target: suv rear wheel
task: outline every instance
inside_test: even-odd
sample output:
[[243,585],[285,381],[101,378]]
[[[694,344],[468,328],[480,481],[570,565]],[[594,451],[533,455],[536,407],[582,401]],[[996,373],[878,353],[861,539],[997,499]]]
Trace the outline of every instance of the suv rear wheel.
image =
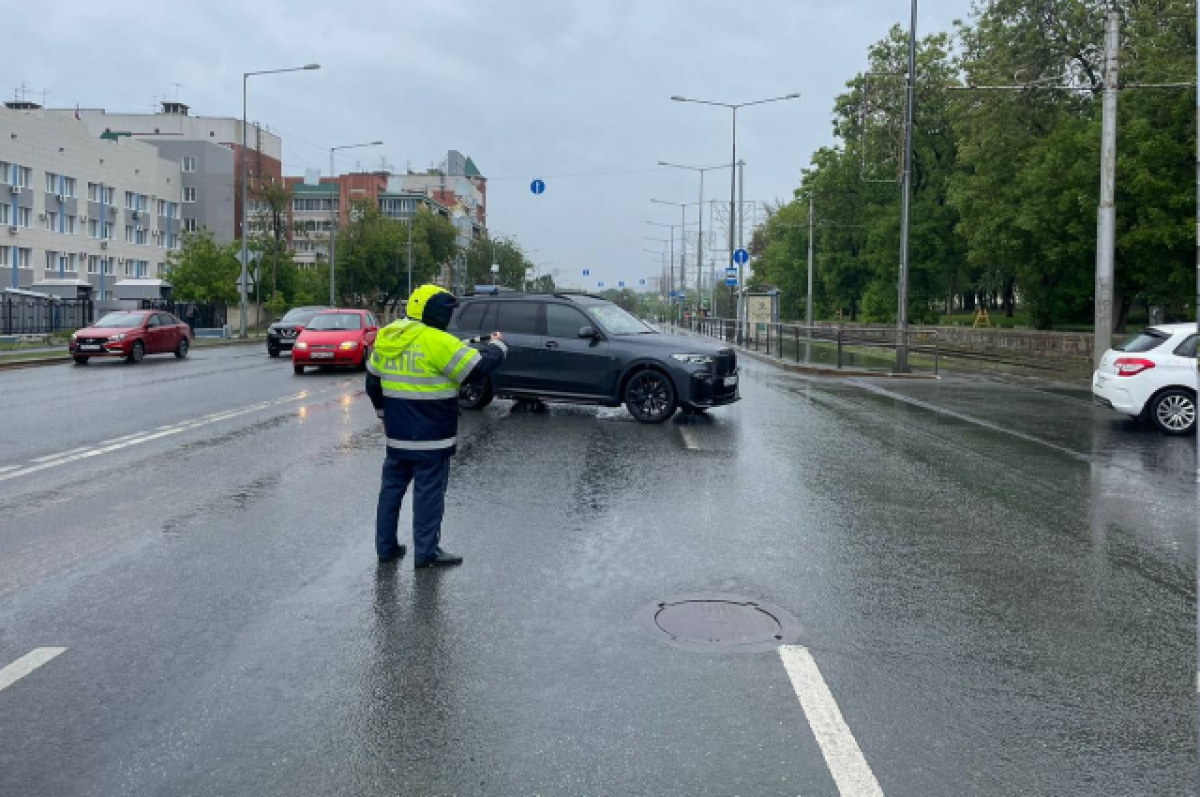
[[1150,416],[1153,423],[1163,433],[1173,435],[1184,435],[1195,431],[1197,418],[1197,403],[1196,396],[1183,388],[1171,388],[1159,394],[1151,403]]
[[485,378],[470,380],[461,386],[458,399],[458,404],[460,408],[471,410],[482,410],[492,402],[494,396],[490,380]]
[[673,384],[669,377],[659,371],[648,369],[634,374],[627,383],[624,394],[625,406],[632,416],[641,423],[661,423],[667,420],[674,414],[677,407],[677,399]]

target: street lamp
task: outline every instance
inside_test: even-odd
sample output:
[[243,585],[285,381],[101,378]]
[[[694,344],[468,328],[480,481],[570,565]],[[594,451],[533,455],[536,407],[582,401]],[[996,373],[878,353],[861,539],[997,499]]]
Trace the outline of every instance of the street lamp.
[[[727,168],[725,165],[701,167],[682,165],[659,160],[658,165],[664,167],[682,169],[699,173],[700,179],[699,187],[700,191],[698,204],[700,208],[698,214],[698,222],[699,226],[697,244],[697,287],[698,293],[697,298],[702,306],[703,300],[702,281],[702,265],[703,249],[702,245],[703,227],[704,181],[704,174],[708,171]],[[715,296],[713,296],[713,305],[715,308]],[[731,235],[732,233],[732,221],[731,223]]]
[[[666,282],[668,294],[673,293],[675,289],[674,286],[674,229],[682,227],[686,228],[686,225],[672,224],[651,221],[647,221],[646,224],[654,226],[670,228],[670,239],[669,268],[667,272],[667,278]],[[683,248],[681,243],[681,253]],[[683,236],[681,232],[681,241]]]
[[247,195],[247,88],[248,78],[253,76],[320,69],[320,64],[312,63],[299,67],[243,72],[243,115],[242,119],[240,176],[242,185],[241,196],[242,217],[241,222],[241,269],[240,292],[240,338],[247,338],[248,293],[247,289],[248,273],[248,244],[246,232],[246,223],[248,214]]
[[[671,97],[671,101],[693,103],[728,108],[732,113],[732,141],[730,207],[730,225],[731,233],[729,243],[729,267],[735,265],[733,261],[736,235],[732,234],[735,216],[737,161],[737,146],[736,142],[737,116],[738,108],[796,99],[800,97],[800,93],[791,93],[786,95],[741,103],[727,103],[675,96]],[[744,267],[739,264],[739,292],[738,315],[740,323],[745,324]]]
[[[336,151],[383,145],[382,141],[377,141],[348,145],[335,146],[329,149],[330,157],[330,181],[331,191],[329,199],[330,203],[330,233],[329,240],[330,286],[330,307],[336,306],[335,295],[335,249],[336,227],[334,194],[337,194],[340,204],[340,190],[334,174],[334,155]],[[412,272],[411,251],[410,246],[408,262],[410,293]],[[409,239],[411,242],[411,222],[409,232]],[[340,206],[336,214],[340,217]]]

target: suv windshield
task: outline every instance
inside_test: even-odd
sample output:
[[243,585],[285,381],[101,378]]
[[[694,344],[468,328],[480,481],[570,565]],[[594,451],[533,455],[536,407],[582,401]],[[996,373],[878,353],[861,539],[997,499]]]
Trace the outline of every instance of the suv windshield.
[[114,313],[104,317],[93,326],[100,328],[120,328],[141,326],[146,319],[146,315],[141,313]]
[[1146,352],[1155,349],[1165,341],[1169,336],[1157,330],[1148,329],[1120,345],[1115,348],[1119,351],[1130,353],[1137,353]]
[[306,328],[310,330],[353,330],[362,328],[362,317],[356,313],[323,313],[315,315]]
[[618,336],[644,334],[650,334],[655,331],[638,319],[617,305],[611,304],[587,306],[588,310],[596,319],[608,334]]
[[279,323],[292,324],[300,324],[308,322],[319,310],[309,309],[301,309],[297,308],[290,311],[281,319]]

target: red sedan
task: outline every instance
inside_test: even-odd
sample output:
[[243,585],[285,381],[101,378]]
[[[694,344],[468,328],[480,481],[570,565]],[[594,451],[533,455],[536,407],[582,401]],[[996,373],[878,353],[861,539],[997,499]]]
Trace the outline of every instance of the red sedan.
[[378,329],[378,324],[373,314],[364,310],[337,309],[323,311],[314,315],[296,340],[292,350],[293,367],[296,374],[303,374],[306,366],[352,366],[365,370]]
[[72,335],[68,349],[77,365],[86,365],[91,357],[121,357],[132,363],[139,363],[147,354],[173,354],[180,359],[187,357],[193,335],[188,325],[169,313],[151,310],[112,312],[90,327],[82,329]]

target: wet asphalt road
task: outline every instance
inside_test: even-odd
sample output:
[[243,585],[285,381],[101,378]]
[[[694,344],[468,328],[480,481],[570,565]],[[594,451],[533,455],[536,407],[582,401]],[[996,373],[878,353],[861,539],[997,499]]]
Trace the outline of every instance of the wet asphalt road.
[[656,427],[638,426],[621,410],[567,408],[524,414],[505,401],[463,419],[443,541],[468,562],[449,573],[375,565],[371,528],[382,447],[358,373],[292,375],[287,361],[269,361],[256,347],[196,350],[191,358],[0,373],[0,668],[43,646],[67,650],[0,692],[0,795],[837,794],[831,766],[777,653],[699,652],[666,645],[635,621],[645,606],[683,594],[722,593],[770,602],[789,611],[881,790],[888,795],[1193,794],[1196,780],[1196,441],[1165,438],[1089,405],[1086,389],[972,377],[929,382],[806,379],[746,361],[740,405]]

